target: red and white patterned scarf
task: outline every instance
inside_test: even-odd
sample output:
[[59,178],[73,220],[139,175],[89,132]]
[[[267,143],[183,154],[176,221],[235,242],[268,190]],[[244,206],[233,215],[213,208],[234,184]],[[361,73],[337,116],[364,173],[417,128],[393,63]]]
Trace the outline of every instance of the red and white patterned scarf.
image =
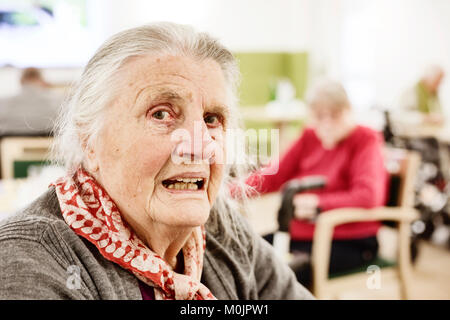
[[195,228],[182,250],[184,258],[184,274],[177,273],[159,256],[155,253],[142,242],[122,219],[117,206],[107,193],[87,171],[80,167],[73,176],[61,177],[51,184],[55,188],[63,217],[68,225],[78,234],[94,244],[105,258],[132,272],[138,279],[155,288],[155,298],[159,300],[192,300],[215,299],[209,289],[200,282],[203,263],[203,256],[205,248],[205,232],[203,227]]

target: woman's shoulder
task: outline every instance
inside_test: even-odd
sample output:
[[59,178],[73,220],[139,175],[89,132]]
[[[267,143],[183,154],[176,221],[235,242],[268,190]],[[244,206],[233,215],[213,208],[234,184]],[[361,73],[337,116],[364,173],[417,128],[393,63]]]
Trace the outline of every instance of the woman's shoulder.
[[366,145],[371,143],[376,144],[382,142],[383,138],[380,132],[376,130],[366,126],[361,125],[357,125],[350,136],[350,139],[359,144]]
[[212,210],[212,215],[206,226],[206,232],[208,237],[217,241],[223,246],[225,250],[236,250],[236,244],[241,244],[243,248],[247,247],[252,240],[253,235],[252,230],[242,213],[237,209],[228,205],[220,210]]
[[317,139],[317,136],[313,127],[307,126],[302,130],[302,131],[299,139],[308,140],[313,139]]
[[0,223],[0,278],[5,280],[0,281],[0,299],[98,299],[102,297],[106,299],[128,298],[139,299],[140,294],[135,277],[131,273],[111,262],[105,260],[97,251],[95,247],[77,235],[65,222],[61,214],[57,197],[54,188],[50,188],[26,208]]
[[36,199],[28,206],[0,222],[0,241],[11,238],[22,239],[29,241],[40,241],[46,230],[54,224],[62,221],[62,216],[58,215],[59,205],[53,187]]
[[286,264],[281,262],[272,247],[255,232],[246,218],[241,212],[234,210],[229,210],[229,217],[221,217],[218,222],[222,226],[218,232],[207,232],[207,238],[203,278],[204,282],[219,299],[309,299],[313,298],[309,292],[297,282],[293,273]]
[[[59,208],[59,204],[53,188],[50,188],[25,208],[6,219],[0,221],[0,256],[4,263],[8,263],[15,260],[20,261],[26,258],[35,257],[35,264],[42,264],[51,263],[55,261],[62,263],[70,262],[70,255],[67,244],[69,239],[73,233],[64,221]],[[48,260],[50,256],[54,259]]]
[[204,265],[202,276],[202,280],[219,299],[248,299],[252,297],[249,293],[254,286],[254,278],[252,278],[254,246],[254,238],[250,229],[241,213],[235,211],[230,208],[223,209],[219,212],[214,208],[206,227],[206,245]]
[[84,298],[77,290],[70,290],[66,287],[67,275],[67,268],[71,263],[67,257],[68,251],[61,248],[63,244],[61,233],[62,220],[58,218],[53,197],[52,190],[48,190],[23,210],[4,220],[0,224],[0,278],[4,279],[0,283],[0,299],[47,299]]
[[287,152],[293,151],[294,150],[298,152],[300,149],[305,147],[308,148],[312,146],[314,147],[318,145],[319,141],[319,140],[313,127],[307,126],[306,125],[301,131],[300,135],[291,143],[290,147]]

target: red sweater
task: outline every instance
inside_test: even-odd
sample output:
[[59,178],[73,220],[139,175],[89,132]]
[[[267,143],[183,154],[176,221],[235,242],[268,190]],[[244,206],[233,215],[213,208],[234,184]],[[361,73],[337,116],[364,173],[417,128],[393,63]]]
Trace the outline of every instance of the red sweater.
[[[289,149],[282,157],[278,165],[278,172],[273,175],[260,175],[270,167],[262,170],[248,179],[247,183],[262,193],[278,191],[288,180],[313,175],[320,175],[325,176],[327,180],[326,187],[320,190],[310,192],[319,195],[319,206],[322,211],[345,207],[356,207],[369,208],[385,205],[387,191],[388,175],[385,169],[382,152],[383,141],[378,133],[368,128],[358,125],[352,132],[333,149],[324,149],[313,129],[308,128],[304,130],[302,135]],[[376,235],[380,222],[359,222],[336,226],[333,239],[357,239]],[[290,233],[293,240],[312,240],[314,231],[315,225],[307,221],[294,219],[290,226]]]

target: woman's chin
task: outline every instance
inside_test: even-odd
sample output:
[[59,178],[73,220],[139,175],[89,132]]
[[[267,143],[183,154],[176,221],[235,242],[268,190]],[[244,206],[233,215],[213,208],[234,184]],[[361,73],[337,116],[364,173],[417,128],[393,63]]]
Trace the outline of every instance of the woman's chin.
[[209,217],[210,210],[210,206],[208,202],[201,201],[196,202],[191,200],[190,202],[183,205],[169,206],[165,205],[165,208],[155,212],[160,212],[155,218],[168,225],[176,226],[181,227],[195,227],[200,226],[205,224]]
[[183,226],[183,225],[192,227],[202,225],[207,221],[211,207],[208,195],[206,190],[200,190],[196,192],[192,192],[181,190],[168,190],[165,188],[161,188],[154,199],[158,201],[152,206],[155,213],[154,218],[163,221],[167,224]]

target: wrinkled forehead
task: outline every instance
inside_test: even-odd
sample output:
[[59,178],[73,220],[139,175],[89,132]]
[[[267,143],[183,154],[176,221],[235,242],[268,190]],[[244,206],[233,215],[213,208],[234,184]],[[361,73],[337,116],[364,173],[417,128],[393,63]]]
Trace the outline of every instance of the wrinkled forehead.
[[225,104],[227,104],[228,96],[227,84],[222,70],[219,64],[212,59],[200,60],[184,56],[160,55],[148,55],[144,56],[130,58],[121,68],[118,74],[119,80],[122,86],[127,88],[132,91],[138,91],[144,88],[152,88],[159,91],[162,86],[172,85],[170,86],[179,87],[180,93],[190,93],[194,95],[201,95],[203,99],[211,100]]

